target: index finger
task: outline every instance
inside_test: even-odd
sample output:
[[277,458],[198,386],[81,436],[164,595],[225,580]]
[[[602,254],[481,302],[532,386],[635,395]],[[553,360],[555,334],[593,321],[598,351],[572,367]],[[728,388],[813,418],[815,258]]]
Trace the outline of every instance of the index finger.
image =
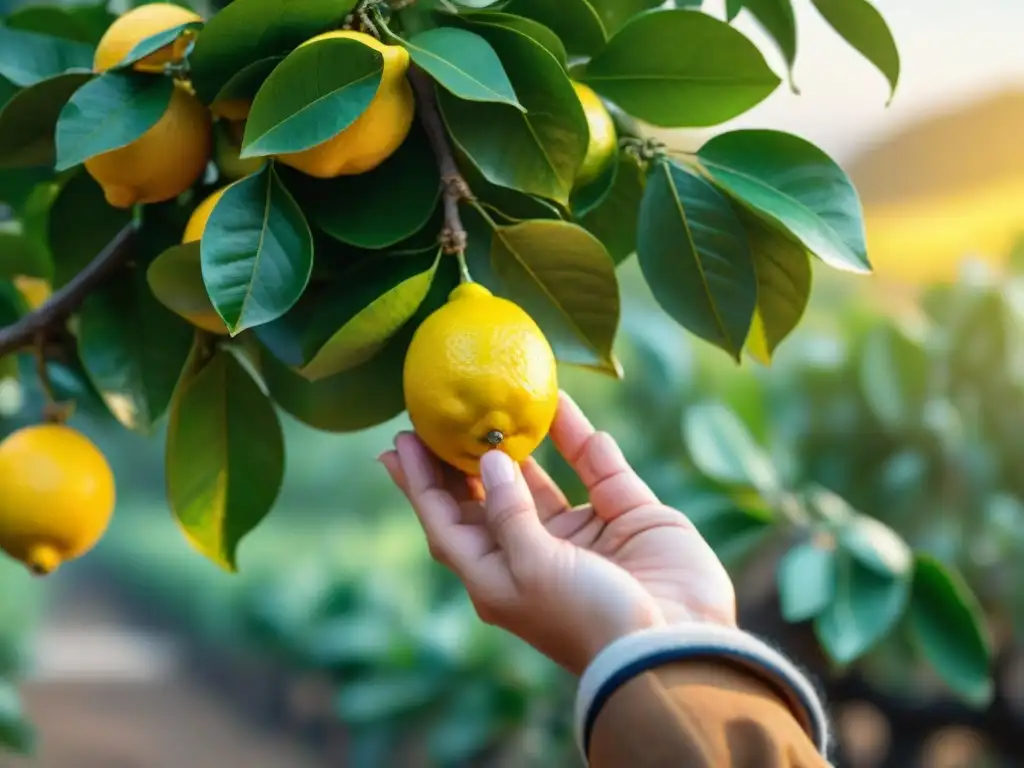
[[608,433],[597,431],[578,406],[566,393],[560,392],[558,410],[549,434],[555,446],[587,487],[595,512],[605,520],[611,520],[626,512],[641,506],[658,503],[657,497],[629,464],[614,439]]

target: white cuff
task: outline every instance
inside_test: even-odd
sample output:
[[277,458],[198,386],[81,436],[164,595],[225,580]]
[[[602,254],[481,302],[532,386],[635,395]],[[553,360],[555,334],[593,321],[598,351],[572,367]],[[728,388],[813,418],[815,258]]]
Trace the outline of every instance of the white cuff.
[[716,657],[740,664],[775,686],[793,710],[806,713],[812,731],[811,735],[823,757],[827,754],[828,740],[827,720],[822,703],[810,681],[784,656],[759,639],[740,630],[713,624],[690,623],[649,629],[623,637],[606,647],[590,664],[581,678],[576,699],[574,721],[576,740],[585,762],[589,764],[587,754],[592,729],[598,714],[611,695],[622,685],[646,671],[670,662],[701,657]]

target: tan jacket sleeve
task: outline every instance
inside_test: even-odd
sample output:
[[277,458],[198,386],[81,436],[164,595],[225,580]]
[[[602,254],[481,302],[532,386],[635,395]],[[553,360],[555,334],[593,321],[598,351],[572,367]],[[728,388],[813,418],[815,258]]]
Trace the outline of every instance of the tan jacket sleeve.
[[801,768],[825,768],[829,765],[810,738],[811,726],[805,713],[790,708],[784,697],[762,678],[740,666],[719,659],[696,659],[663,665],[632,678],[611,694],[594,721],[588,753],[591,768]]

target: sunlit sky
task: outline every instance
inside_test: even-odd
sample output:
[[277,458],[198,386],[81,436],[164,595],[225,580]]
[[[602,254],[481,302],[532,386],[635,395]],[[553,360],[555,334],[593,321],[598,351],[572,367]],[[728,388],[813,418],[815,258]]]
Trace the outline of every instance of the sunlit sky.
[[[844,43],[816,13],[809,0],[794,0],[798,19],[798,55],[794,78],[802,94],[796,97],[784,85],[766,101],[727,127],[773,127],[798,133],[819,144],[839,160],[847,160],[858,151],[931,112],[943,111],[995,92],[1016,87],[1024,89],[1024,3],[1020,0],[874,0],[894,31],[902,61],[902,76],[895,100],[887,109],[888,86],[883,76]],[[781,58],[755,23],[745,12],[735,24],[757,41],[778,73],[785,72]],[[723,0],[712,0],[704,8],[720,16]]]

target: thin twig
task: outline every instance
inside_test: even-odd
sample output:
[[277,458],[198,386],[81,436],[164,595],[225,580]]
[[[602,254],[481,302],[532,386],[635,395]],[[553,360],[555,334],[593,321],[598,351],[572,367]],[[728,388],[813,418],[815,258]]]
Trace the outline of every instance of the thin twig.
[[81,303],[106,277],[112,270],[124,262],[128,256],[137,233],[134,224],[129,224],[122,229],[93,260],[69,282],[57,291],[41,306],[11,325],[0,329],[0,357],[19,351],[34,344],[37,338],[64,321],[77,310]]
[[458,169],[439,109],[433,83],[430,77],[415,65],[411,65],[408,76],[416,95],[419,116],[436,158],[441,180],[444,215],[444,225],[440,238],[441,245],[445,252],[451,254],[464,254],[467,244],[467,234],[461,220],[459,205],[460,201],[472,199],[471,190]]

